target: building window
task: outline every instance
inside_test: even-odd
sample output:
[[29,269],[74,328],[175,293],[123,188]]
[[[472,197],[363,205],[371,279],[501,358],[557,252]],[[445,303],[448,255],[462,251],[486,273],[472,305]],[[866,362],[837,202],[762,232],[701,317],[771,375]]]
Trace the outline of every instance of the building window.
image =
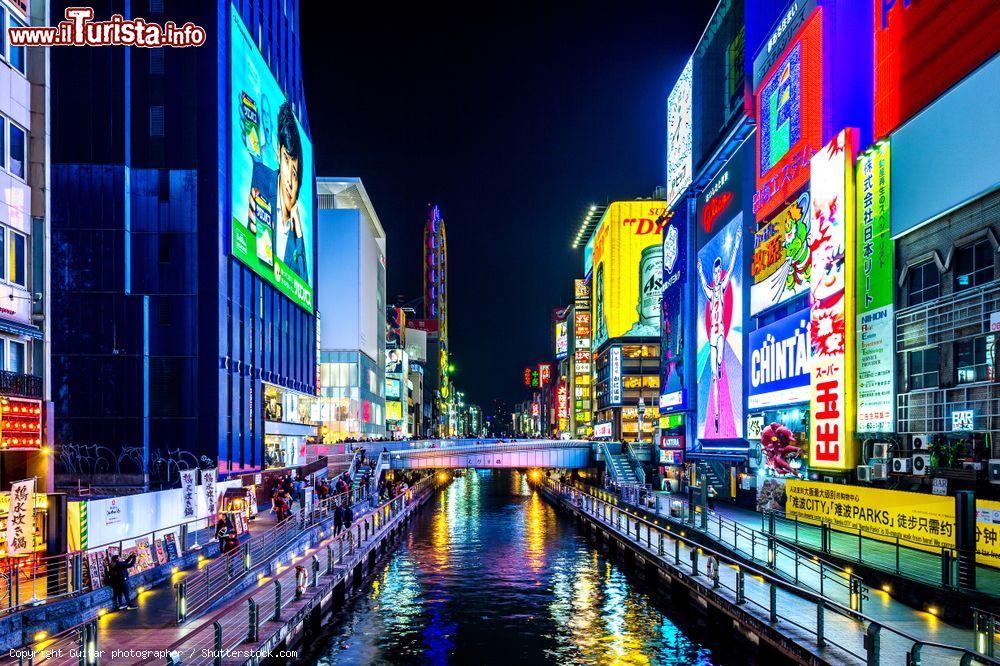
[[161,105],[153,105],[149,107],[149,133],[151,137],[160,137],[164,136],[164,107]]
[[164,59],[165,51],[163,47],[151,49],[149,52],[149,73],[155,75],[160,75],[164,74]]
[[26,237],[22,234],[13,230],[8,230],[7,278],[9,282],[25,287],[26,285]]
[[940,291],[940,281],[938,268],[934,261],[928,261],[910,269],[907,276],[907,305],[914,306],[938,298]]
[[970,340],[966,340],[956,343],[955,351],[956,359],[956,383],[961,384],[988,381],[993,381],[995,374],[995,335],[989,335]]
[[[18,70],[20,73],[25,74],[26,70],[26,55],[24,46],[16,46],[10,45],[8,52],[8,60],[11,66]],[[11,17],[10,20],[10,27],[15,28],[25,27],[23,23]]]
[[158,262],[162,264],[167,264],[171,262],[170,239],[166,234],[159,234],[157,238]]
[[957,291],[985,284],[994,280],[994,262],[992,245],[988,239],[982,239],[972,244],[957,249],[955,264],[955,290]]
[[907,390],[911,391],[938,387],[939,383],[939,347],[931,347],[924,349],[908,352],[906,357],[908,374],[907,381]]
[[12,123],[7,122],[9,129],[9,136],[8,140],[9,152],[9,159],[8,168],[9,172],[23,180],[25,179],[26,165],[26,150],[27,146],[25,130]]
[[27,372],[25,363],[26,359],[26,346],[24,342],[10,340],[8,344],[8,371],[24,374]]

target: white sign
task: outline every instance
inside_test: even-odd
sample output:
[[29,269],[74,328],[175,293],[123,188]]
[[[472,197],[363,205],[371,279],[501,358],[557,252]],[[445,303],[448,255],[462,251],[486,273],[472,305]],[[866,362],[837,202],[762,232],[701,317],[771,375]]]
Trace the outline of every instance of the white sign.
[[122,510],[117,498],[111,498],[108,503],[106,509],[106,519],[105,524],[110,525],[120,523],[122,519]]
[[612,347],[610,351],[610,403],[616,405],[621,403],[622,399],[622,381],[621,372],[622,368],[621,347]]
[[613,437],[613,426],[611,422],[605,422],[596,424],[595,423],[593,433],[594,437]]
[[35,512],[34,501],[35,479],[29,479],[12,484],[6,536],[7,550],[8,556],[28,554],[34,551],[34,532]]
[[761,414],[756,416],[748,416],[747,421],[747,439],[752,442],[759,441],[764,425],[764,418]]
[[667,162],[666,169],[667,191],[667,205],[672,206],[691,183],[693,174],[692,143],[692,59],[689,58],[667,100]]
[[974,410],[955,410],[952,414],[952,431],[972,431],[974,428]]
[[[948,480],[945,478],[932,478],[932,494],[937,495],[946,496],[948,493]],[[980,521],[977,516],[977,522]]]
[[1000,331],[1000,313],[990,313],[990,332],[996,332]]
[[217,469],[202,470],[202,482],[204,489],[209,517],[214,518],[218,510],[217,501]]
[[195,494],[195,480],[196,470],[183,470],[180,472],[182,493],[183,518],[192,518],[196,517],[197,509]]

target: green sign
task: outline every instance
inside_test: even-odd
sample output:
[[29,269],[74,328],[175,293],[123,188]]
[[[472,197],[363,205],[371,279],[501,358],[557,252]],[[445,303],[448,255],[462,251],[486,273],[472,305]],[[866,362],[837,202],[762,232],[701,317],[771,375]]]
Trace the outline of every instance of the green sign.
[[856,172],[856,205],[857,233],[856,252],[857,308],[856,363],[858,403],[856,427],[858,432],[893,432],[895,421],[894,395],[895,391],[894,314],[894,248],[890,233],[890,145],[886,140],[859,155]]

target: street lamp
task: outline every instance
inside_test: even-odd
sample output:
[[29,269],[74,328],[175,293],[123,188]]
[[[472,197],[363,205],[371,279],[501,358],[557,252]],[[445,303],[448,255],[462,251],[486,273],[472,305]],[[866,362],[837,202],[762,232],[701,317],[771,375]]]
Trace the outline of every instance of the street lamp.
[[638,424],[637,444],[642,444],[643,428],[643,420],[646,409],[643,397],[640,395],[639,401],[637,406]]

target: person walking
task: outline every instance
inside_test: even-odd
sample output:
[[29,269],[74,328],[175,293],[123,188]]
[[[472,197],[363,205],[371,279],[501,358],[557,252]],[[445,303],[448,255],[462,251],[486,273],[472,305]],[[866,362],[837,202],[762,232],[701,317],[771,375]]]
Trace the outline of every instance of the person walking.
[[128,579],[129,575],[129,569],[135,565],[137,553],[133,553],[123,560],[118,554],[112,555],[107,574],[108,583],[112,590],[115,610],[130,609],[135,608],[129,597]]
[[708,505],[710,512],[715,513],[715,500],[718,493],[714,487],[710,483],[707,492],[707,497]]
[[354,514],[352,509],[350,505],[346,505],[344,511],[344,527],[345,531],[349,531],[353,524],[354,520]]
[[344,508],[338,504],[334,511],[334,535],[335,537],[339,536],[343,528],[344,518]]

